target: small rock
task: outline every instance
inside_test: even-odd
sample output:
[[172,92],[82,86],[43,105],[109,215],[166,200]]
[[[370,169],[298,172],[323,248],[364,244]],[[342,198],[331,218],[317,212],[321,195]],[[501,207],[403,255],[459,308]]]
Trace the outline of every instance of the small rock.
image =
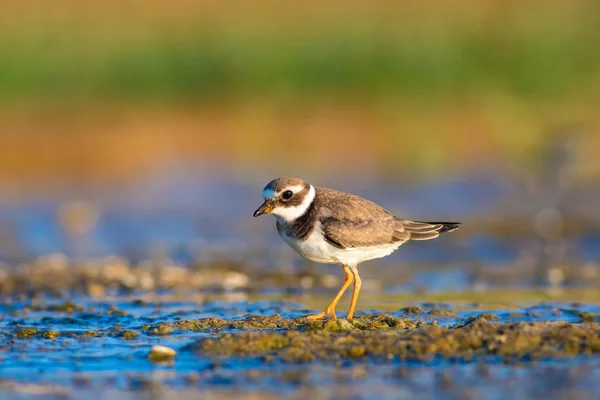
[[50,331],[52,330],[48,331],[47,331],[42,334],[42,337],[46,339],[52,339],[56,338],[60,336],[60,333],[56,331]]
[[441,309],[437,308],[439,309],[434,309],[427,313],[431,316],[450,317],[455,317],[458,315],[455,311],[447,309]]
[[355,329],[354,327],[348,320],[344,319],[334,319],[336,320],[331,319],[326,322],[323,327],[325,330],[333,332],[340,332]]
[[595,322],[598,316],[598,315],[588,312],[583,312],[578,315],[581,317],[581,322],[584,323],[591,323]]
[[126,330],[122,332],[120,336],[123,338],[127,340],[132,340],[137,338],[140,334],[139,332],[131,330]]
[[416,306],[410,306],[398,310],[404,314],[420,314],[424,313],[425,310],[423,308]]
[[151,349],[148,356],[151,361],[156,362],[160,362],[169,361],[176,357],[176,352],[174,349],[164,346],[158,345],[154,345]]
[[364,356],[365,352],[365,347],[363,346],[353,346],[348,349],[348,356],[352,358],[359,358]]
[[453,328],[451,329],[457,329],[461,328],[477,326],[483,324],[487,324],[488,322],[485,318],[481,316],[476,316],[478,317],[471,317],[467,320],[463,322],[460,322],[451,327]]
[[489,313],[484,313],[477,316],[480,317],[486,320],[487,321],[494,321],[499,320],[499,317],[497,315]]

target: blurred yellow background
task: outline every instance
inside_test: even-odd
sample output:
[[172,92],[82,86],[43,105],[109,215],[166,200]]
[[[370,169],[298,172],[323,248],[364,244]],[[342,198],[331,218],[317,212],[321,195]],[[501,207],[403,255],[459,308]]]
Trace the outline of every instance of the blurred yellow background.
[[[297,175],[314,184],[352,192],[377,202],[401,217],[419,220],[457,220],[465,223],[459,231],[431,244],[409,245],[388,258],[371,262],[364,277],[399,290],[447,290],[533,284],[600,285],[600,208],[600,134],[600,3],[596,0],[473,1],[280,1],[96,0],[16,1],[1,2],[0,29],[0,261],[22,266],[23,283],[31,282],[30,269],[46,268],[53,277],[59,264],[67,276],[78,265],[106,268],[125,265],[144,275],[148,265],[183,268],[222,268],[255,275],[259,270],[289,278],[292,271],[312,274],[314,266],[300,259],[276,235],[271,218],[252,219],[265,183],[278,176]],[[181,282],[189,281],[187,273],[180,273]],[[49,280],[41,273],[41,286]]]
[[269,177],[282,169],[329,176],[353,174],[361,170],[396,180],[444,177],[489,167],[512,173],[525,172],[536,164],[536,150],[554,134],[554,128],[578,124],[585,132],[575,160],[576,177],[595,180],[600,172],[598,127],[600,96],[600,4],[593,0],[563,1],[361,1],[230,1],[218,2],[177,0],[125,1],[14,1],[3,1],[0,26],[0,178],[4,192],[20,192],[43,181],[87,185],[130,182],[173,160],[202,160],[239,169],[241,179],[257,170]]

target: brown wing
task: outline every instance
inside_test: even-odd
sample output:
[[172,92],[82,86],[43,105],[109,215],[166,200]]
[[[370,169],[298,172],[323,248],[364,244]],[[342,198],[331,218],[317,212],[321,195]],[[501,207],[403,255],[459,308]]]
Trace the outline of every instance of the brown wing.
[[325,239],[333,245],[339,248],[365,247],[405,242],[409,240],[425,240],[437,238],[440,233],[449,232],[457,229],[460,223],[446,222],[422,222],[399,219],[380,206],[370,201],[355,195],[324,188],[317,188],[319,202],[318,218],[321,224]]
[[397,224],[397,219],[391,213],[374,203],[358,196],[329,189],[317,188],[319,203],[318,217],[326,240],[333,245],[339,248],[368,247],[407,241],[410,237],[408,233],[404,231],[403,226]]

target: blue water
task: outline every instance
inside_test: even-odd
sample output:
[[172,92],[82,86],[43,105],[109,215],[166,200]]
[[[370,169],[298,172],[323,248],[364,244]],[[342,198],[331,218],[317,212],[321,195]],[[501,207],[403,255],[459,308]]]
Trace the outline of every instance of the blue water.
[[[145,324],[204,318],[242,319],[249,316],[278,314],[294,318],[316,311],[307,309],[306,296],[294,298],[292,288],[260,286],[257,294],[239,293],[246,301],[231,299],[197,301],[157,297],[155,293],[135,293],[141,297],[152,297],[150,302],[135,302],[136,297],[107,297],[100,302],[74,293],[64,293],[85,308],[80,312],[26,311],[32,303],[17,294],[0,303],[0,398],[36,398],[40,395],[63,398],[191,398],[254,394],[262,398],[289,396],[300,398],[389,398],[414,399],[599,398],[600,360],[593,356],[506,366],[494,357],[470,362],[434,359],[427,362],[412,362],[364,360],[337,365],[318,362],[302,365],[269,364],[252,359],[216,359],[186,351],[184,347],[213,332],[177,332],[166,337],[149,336],[140,329]],[[58,191],[25,193],[0,203],[0,261],[6,262],[5,270],[41,255],[58,252],[75,257],[122,255],[135,262],[151,258],[184,265],[203,264],[222,258],[242,262],[251,280],[255,271],[294,271],[285,266],[306,267],[306,262],[290,250],[276,234],[273,218],[250,216],[261,201],[261,189],[272,176],[244,179],[226,172],[218,176],[186,166],[175,166],[169,170],[149,174],[147,178],[125,186],[88,189],[62,188]],[[314,183],[360,194],[381,204],[399,216],[421,220],[457,220],[465,223],[465,228],[434,241],[407,244],[391,256],[360,267],[366,293],[375,293],[382,297],[362,306],[360,313],[386,313],[450,326],[480,314],[494,314],[499,322],[542,321],[580,322],[580,312],[600,313],[600,305],[558,303],[516,304],[510,309],[484,305],[420,304],[419,314],[406,314],[399,308],[382,307],[394,301],[385,297],[408,291],[442,292],[468,290],[475,281],[498,287],[508,281],[476,275],[481,268],[495,273],[516,272],[512,284],[528,286],[518,261],[523,254],[536,254],[530,246],[541,241],[537,236],[511,237],[490,232],[484,222],[505,218],[520,220],[525,227],[532,226],[537,209],[505,177],[475,174],[446,180],[421,183],[392,182],[365,178],[328,179]],[[583,235],[565,238],[568,264],[577,266],[600,261],[599,231],[586,227]],[[70,235],[58,215],[73,200],[84,200],[98,212],[98,222],[84,235]],[[174,364],[158,364],[148,361],[148,350],[157,343],[180,351]],[[20,326],[63,332],[62,336],[52,339],[12,337],[11,333]],[[593,277],[567,275],[566,285],[594,284]],[[123,328],[141,332],[139,337],[128,341],[118,335]],[[68,337],[63,334],[89,331],[99,331],[102,337]],[[343,277],[338,266],[319,266],[317,271]],[[586,202],[586,219],[594,229],[597,217]],[[432,315],[451,306],[456,316]],[[333,289],[329,288],[319,304],[326,304]],[[106,312],[112,307],[126,314]],[[308,294],[320,294],[318,287]],[[582,204],[572,201],[575,210]]]
[[[361,399],[368,395],[367,386],[371,390],[382,390],[382,398],[409,398],[417,393],[428,393],[427,398],[443,398],[452,391],[467,387],[484,389],[494,387],[494,393],[485,393],[485,399],[501,398],[500,393],[507,394],[509,389],[502,386],[507,380],[521,382],[517,392],[525,399],[530,390],[544,390],[544,387],[528,386],[533,376],[561,371],[571,374],[579,368],[586,379],[599,373],[600,363],[597,357],[582,357],[556,362],[549,360],[529,364],[527,371],[518,366],[505,366],[500,359],[488,357],[468,362],[435,358],[426,362],[391,360],[385,363],[366,360],[350,361],[336,367],[325,362],[290,364],[266,363],[260,360],[234,358],[220,359],[185,351],[186,346],[205,336],[215,335],[216,331],[194,332],[176,332],[172,335],[158,337],[145,334],[140,328],[145,324],[204,318],[242,319],[248,316],[280,314],[284,317],[296,317],[311,312],[299,302],[281,301],[259,301],[253,302],[209,301],[198,303],[160,299],[144,302],[123,298],[106,301],[94,301],[80,296],[76,301],[84,310],[71,313],[60,311],[22,311],[31,307],[30,301],[18,301],[1,305],[0,338],[0,382],[23,385],[22,390],[34,384],[49,390],[45,385],[94,398],[113,389],[124,396],[139,392],[147,393],[149,381],[167,390],[218,390],[222,389],[294,394],[301,388],[317,385],[321,394],[327,398],[337,397],[332,392],[338,386],[354,391]],[[408,317],[449,326],[481,314],[494,314],[498,322],[541,321],[566,321],[578,323],[582,312],[600,313],[600,305],[589,305],[561,303],[544,303],[516,306],[512,309],[486,309],[485,305],[476,309],[456,309],[457,316],[445,317],[429,315],[434,310],[456,308],[449,304],[419,304],[423,311],[417,314],[406,314],[403,309],[385,311],[391,315]],[[22,326],[68,333],[80,333],[89,330],[107,334],[100,337],[72,338],[63,336],[53,339],[31,338],[21,339],[4,335]],[[179,352],[173,363],[159,364],[148,361],[150,347],[157,344],[168,346]],[[133,340],[127,340],[115,334],[122,328],[142,333]],[[123,311],[125,315],[108,313],[112,309]],[[167,399],[169,391],[154,396]],[[381,311],[364,309],[359,314]],[[46,299],[41,305],[57,303]],[[13,390],[6,390],[5,395],[14,395]],[[580,380],[574,380],[571,385],[580,385]]]

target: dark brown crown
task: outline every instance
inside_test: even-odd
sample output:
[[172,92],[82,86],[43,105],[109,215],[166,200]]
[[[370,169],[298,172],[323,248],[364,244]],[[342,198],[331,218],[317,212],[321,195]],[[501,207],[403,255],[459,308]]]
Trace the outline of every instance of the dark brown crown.
[[308,189],[311,186],[303,180],[299,178],[293,177],[280,177],[273,180],[266,185],[264,189],[267,190],[271,190],[276,193],[277,193],[288,187],[297,186],[303,186]]

